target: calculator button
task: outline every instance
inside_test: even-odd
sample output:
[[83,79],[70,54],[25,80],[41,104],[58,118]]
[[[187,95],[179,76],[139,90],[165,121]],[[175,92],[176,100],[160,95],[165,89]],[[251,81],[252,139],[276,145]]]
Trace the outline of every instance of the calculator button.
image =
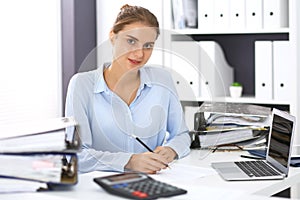
[[138,191],[136,191],[132,192],[132,195],[135,196],[142,198],[145,198],[149,196],[146,194],[146,193]]

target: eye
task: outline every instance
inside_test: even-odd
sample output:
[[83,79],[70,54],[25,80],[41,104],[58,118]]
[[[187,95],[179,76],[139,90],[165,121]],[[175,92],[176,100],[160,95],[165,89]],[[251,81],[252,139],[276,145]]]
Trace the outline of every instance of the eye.
[[137,42],[133,39],[127,39],[127,43],[131,45],[133,45]]
[[146,49],[151,49],[155,46],[154,45],[153,43],[147,43],[143,45],[143,48]]

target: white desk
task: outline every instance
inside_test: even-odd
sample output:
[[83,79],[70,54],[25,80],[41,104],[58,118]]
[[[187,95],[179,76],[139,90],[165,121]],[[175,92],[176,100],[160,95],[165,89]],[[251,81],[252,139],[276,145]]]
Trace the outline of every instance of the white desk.
[[[175,181],[165,180],[165,181],[188,190],[188,194],[174,197],[170,199],[183,199],[187,200],[200,199],[247,199],[267,199],[273,194],[287,188],[291,185],[300,181],[300,168],[291,168],[289,175],[289,177],[283,180],[267,181],[233,181],[235,182],[224,181],[218,174],[214,173],[204,177],[197,177],[197,175],[189,181]],[[62,199],[66,200],[71,199],[81,199],[96,200],[123,199],[118,197],[110,195],[94,182],[92,178],[112,174],[108,172],[93,172],[91,173],[83,174],[79,175],[79,181],[77,185],[66,190],[58,191],[50,191],[38,193],[14,194],[0,195],[0,199],[19,199],[26,200],[26,198],[31,199],[59,200]],[[246,154],[246,152],[237,151],[229,152],[217,152],[213,153],[201,150],[193,150],[190,155],[176,162],[181,164],[201,167],[198,169],[205,169],[203,168],[211,169],[210,163],[214,161],[247,160],[246,158],[241,158],[239,154]],[[182,174],[178,174],[179,178]],[[159,175],[154,175],[158,177]]]

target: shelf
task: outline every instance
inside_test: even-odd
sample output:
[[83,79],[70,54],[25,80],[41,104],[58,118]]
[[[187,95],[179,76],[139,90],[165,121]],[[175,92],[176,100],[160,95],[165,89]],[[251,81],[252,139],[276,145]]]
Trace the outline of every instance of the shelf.
[[283,33],[288,34],[290,30],[289,28],[271,29],[263,29],[259,30],[255,29],[234,30],[230,29],[226,30],[222,29],[223,30],[202,30],[196,29],[190,28],[192,29],[174,29],[170,31],[174,34],[175,34],[196,35],[210,35],[229,34],[272,34]]
[[198,98],[194,100],[181,100],[181,103],[183,107],[188,106],[195,107],[199,107],[204,101],[215,102],[219,102],[238,103],[242,103],[258,105],[274,108],[281,109],[281,110],[290,111],[290,103],[282,101],[267,100],[261,99],[257,99],[253,96],[254,97],[242,97],[238,98],[224,97],[216,97],[212,99],[200,98]]
[[171,35],[171,41],[214,41],[218,43],[221,47],[224,53],[225,58],[227,62],[230,66],[234,68],[234,81],[240,82],[244,87],[243,93],[248,96],[255,96],[255,68],[254,64],[255,58],[254,59],[255,47],[255,41],[272,41],[289,40],[289,32],[284,31],[280,32],[279,31],[270,33],[265,32],[245,33],[234,33],[232,32],[227,34],[223,32],[221,33],[197,33],[187,34],[175,33]]

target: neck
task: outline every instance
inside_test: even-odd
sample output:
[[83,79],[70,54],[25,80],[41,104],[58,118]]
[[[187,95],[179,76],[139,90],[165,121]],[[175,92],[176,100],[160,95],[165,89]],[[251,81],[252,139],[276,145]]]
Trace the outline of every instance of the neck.
[[111,66],[107,68],[104,72],[104,76],[107,83],[110,88],[110,89],[114,90],[117,88],[115,87],[122,88],[128,86],[136,85],[140,80],[139,74],[139,70],[138,69],[128,70],[122,70],[122,67],[117,65],[113,65],[113,63]]

